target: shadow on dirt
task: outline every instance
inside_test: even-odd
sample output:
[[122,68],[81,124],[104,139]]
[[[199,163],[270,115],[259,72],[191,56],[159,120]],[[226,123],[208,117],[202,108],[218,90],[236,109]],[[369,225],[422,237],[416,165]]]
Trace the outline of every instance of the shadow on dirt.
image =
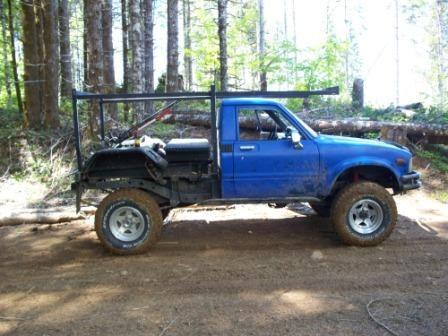
[[[405,216],[400,216],[398,226],[389,240],[379,247],[363,249],[343,246],[333,232],[330,221],[314,216],[296,216],[291,211],[288,218],[276,218],[275,212],[288,210],[268,210],[275,216],[246,219],[209,218],[211,214],[197,213],[195,219],[176,219],[164,228],[161,242],[147,255],[118,258],[105,252],[97,240],[91,224],[83,222],[43,227],[34,232],[30,226],[0,228],[0,318],[0,335],[218,335],[234,334],[275,335],[305,335],[326,334],[357,335],[362,334],[381,335],[384,331],[370,319],[365,308],[368,301],[387,297],[389,301],[374,302],[373,312],[400,333],[408,335],[442,334],[448,327],[445,317],[448,312],[447,242],[430,224],[425,228]],[[390,319],[389,311],[401,312]]]

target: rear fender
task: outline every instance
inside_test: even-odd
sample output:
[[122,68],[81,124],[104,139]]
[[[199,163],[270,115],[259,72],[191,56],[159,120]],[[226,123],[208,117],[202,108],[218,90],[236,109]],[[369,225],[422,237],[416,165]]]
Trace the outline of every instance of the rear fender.
[[168,162],[152,149],[147,147],[135,147],[131,148],[121,148],[107,149],[96,152],[89,158],[83,171],[83,177],[94,178],[138,178],[136,177],[143,178],[151,177],[148,171],[148,165],[152,166],[159,170],[164,170],[168,166]]

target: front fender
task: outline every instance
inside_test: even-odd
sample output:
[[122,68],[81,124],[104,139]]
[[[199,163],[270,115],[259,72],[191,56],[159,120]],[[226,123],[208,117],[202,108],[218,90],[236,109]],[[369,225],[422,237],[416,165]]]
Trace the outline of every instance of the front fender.
[[333,166],[323,166],[322,169],[324,178],[322,194],[326,196],[330,195],[337,180],[343,173],[352,168],[358,167],[369,166],[373,166],[385,168],[392,172],[398,185],[400,185],[400,172],[396,168],[391,165],[389,161],[381,159],[374,157],[364,156],[345,160]]

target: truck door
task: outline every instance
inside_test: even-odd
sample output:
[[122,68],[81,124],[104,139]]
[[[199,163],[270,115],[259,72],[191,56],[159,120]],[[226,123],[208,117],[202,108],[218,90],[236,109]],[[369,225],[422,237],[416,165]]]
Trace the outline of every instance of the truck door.
[[287,118],[279,108],[270,106],[249,106],[237,108],[237,137],[233,147],[234,153],[234,189],[236,198],[276,198],[304,196],[315,196],[317,192],[319,172],[319,155],[317,146],[313,140],[307,138],[302,134],[302,149],[296,149],[293,144],[291,138],[288,134],[291,130],[301,132],[298,128]]

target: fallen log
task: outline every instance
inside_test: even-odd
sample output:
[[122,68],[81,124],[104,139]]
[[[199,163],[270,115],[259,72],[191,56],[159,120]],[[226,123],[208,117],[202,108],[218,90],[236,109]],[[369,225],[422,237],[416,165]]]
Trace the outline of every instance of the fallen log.
[[87,215],[95,214],[96,208],[93,207],[82,208],[81,213],[77,213],[73,210],[63,209],[59,208],[53,209],[24,209],[5,212],[0,216],[0,227],[27,224],[54,224],[74,221],[75,220],[85,219]]
[[[448,143],[448,124],[443,125],[437,124],[409,123],[404,123],[380,121],[369,121],[352,119],[342,120],[309,119],[307,118],[303,120],[312,128],[317,131],[327,134],[354,133],[359,133],[380,132],[385,129],[399,129],[404,131],[409,136],[419,136],[434,139],[439,143]],[[169,117],[165,122],[170,123],[176,122],[186,124],[193,126],[210,127],[210,114],[206,113],[195,113],[189,114],[176,112]],[[257,123],[255,118],[242,117],[241,120],[241,127],[248,129],[256,129]]]
[[406,130],[408,135],[444,136],[448,137],[448,125],[429,124],[409,123],[388,122],[355,120],[311,120],[307,119],[304,121],[317,131],[337,133],[344,132],[379,132],[384,128],[401,129]]

